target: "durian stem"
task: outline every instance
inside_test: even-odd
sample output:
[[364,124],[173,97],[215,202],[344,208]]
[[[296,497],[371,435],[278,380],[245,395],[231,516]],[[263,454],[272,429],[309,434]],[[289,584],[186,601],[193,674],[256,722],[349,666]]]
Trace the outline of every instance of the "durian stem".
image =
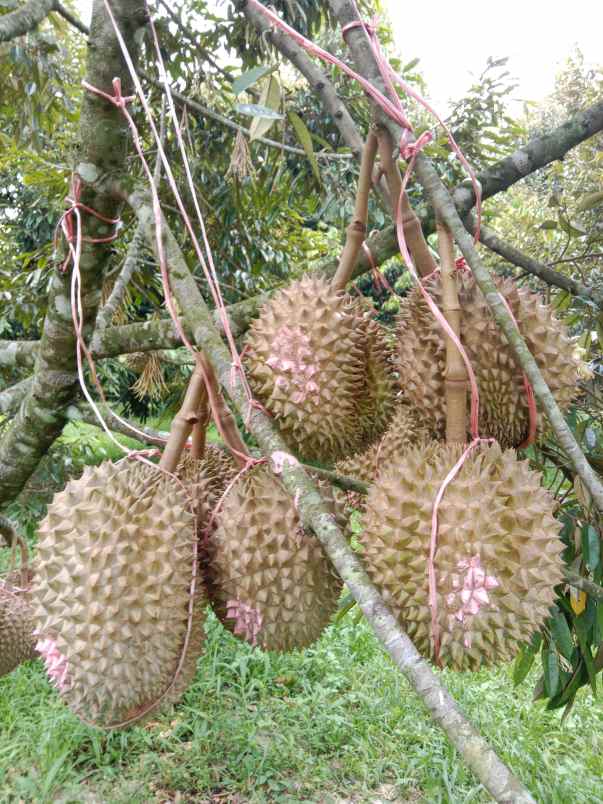
[[[459,349],[447,334],[445,338],[446,348],[445,388],[446,414],[446,440],[448,444],[465,443],[467,432],[467,400],[468,380],[467,371]],[[439,218],[436,223],[438,238],[438,249],[440,257],[440,270],[442,293],[442,312],[456,336],[460,339],[462,313],[459,300],[454,253],[454,240],[448,228]]]
[[169,438],[160,461],[159,466],[167,472],[174,472],[177,467],[186,442],[193,429],[193,425],[198,421],[198,410],[205,388],[205,379],[202,366],[198,362],[191,376],[184,400],[172,423]]
[[246,465],[246,458],[250,457],[249,452],[243,441],[237,426],[234,416],[227,405],[221,392],[219,383],[212,365],[204,353],[200,352],[196,356],[206,379],[206,386],[209,397],[210,406],[218,429],[236,462],[242,467]]
[[352,491],[363,495],[367,495],[369,490],[369,486],[361,481],[348,476],[338,474],[330,470],[306,464],[301,464],[306,471],[323,478],[328,481],[334,486],[347,491]]
[[333,290],[344,290],[350,280],[359,253],[367,233],[368,207],[368,200],[371,187],[373,170],[377,149],[377,138],[374,131],[370,130],[363,150],[355,204],[354,216],[346,231],[346,240],[335,276],[332,281]]
[[420,276],[424,277],[434,272],[437,266],[424,236],[421,224],[419,219],[410,205],[407,194],[402,192],[402,182],[398,167],[393,157],[394,148],[392,139],[388,130],[381,126],[378,130],[379,150],[381,165],[386,177],[391,196],[392,212],[395,219],[398,202],[400,206],[404,235],[416,268]]
[[191,457],[196,460],[201,460],[204,456],[206,444],[206,431],[211,416],[211,412],[209,407],[207,390],[204,386],[197,413],[198,417],[193,426],[192,436]]

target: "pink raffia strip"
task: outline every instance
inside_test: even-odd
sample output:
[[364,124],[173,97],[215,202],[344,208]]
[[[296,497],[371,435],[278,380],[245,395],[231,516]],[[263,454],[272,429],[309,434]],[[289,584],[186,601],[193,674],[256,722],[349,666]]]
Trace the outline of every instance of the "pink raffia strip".
[[[91,210],[79,202],[79,195],[81,188],[81,181],[76,176],[73,181],[71,195],[68,199],[72,205],[61,218],[58,225],[64,233],[69,253],[61,268],[64,272],[71,259],[73,265],[71,280],[71,309],[76,339],[76,359],[79,383],[83,393],[101,426],[113,443],[128,456],[133,453],[115,438],[89,391],[85,381],[82,355],[84,355],[89,366],[92,379],[104,403],[108,407],[106,398],[98,377],[92,355],[85,342],[83,331],[84,314],[81,293],[81,283],[80,262],[83,242],[110,242],[114,236],[106,238],[83,238],[82,233],[82,225],[80,209]],[[113,411],[115,417],[135,434],[143,438],[147,436]],[[100,217],[108,223],[114,220]]]
[[[231,353],[234,369],[238,374],[248,401],[248,417],[253,407],[261,407],[259,403],[254,399],[246,379],[231,329],[219,285],[219,281],[207,235],[183,141],[155,29],[149,14],[161,77],[163,81],[169,108],[183,159],[186,174],[208,257],[206,260],[180,194],[150,107],[126,44],[115,19],[108,0],[104,0],[105,7],[110,18],[126,64],[155,140],[160,158],[171,190],[182,218],[188,231],[220,317]],[[162,278],[167,305],[182,340],[189,350],[195,351],[171,312],[173,307],[168,300],[171,296],[166,270],[162,269]],[[144,170],[147,174],[153,195],[153,205],[156,222],[157,237],[159,246],[161,223],[161,211],[159,200],[148,165]],[[139,155],[144,165],[144,156],[138,142],[136,128],[130,116],[128,122],[132,131]],[[163,256],[163,248],[157,253]],[[99,91],[87,86],[92,91]],[[122,109],[126,113],[125,105]]]

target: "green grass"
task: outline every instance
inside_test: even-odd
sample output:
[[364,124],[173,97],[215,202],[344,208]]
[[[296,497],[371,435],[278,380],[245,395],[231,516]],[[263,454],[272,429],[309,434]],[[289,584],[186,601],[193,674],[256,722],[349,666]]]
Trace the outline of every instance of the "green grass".
[[[85,726],[72,716],[46,682],[39,663],[32,663],[0,681],[0,802],[98,802],[104,804],[163,802],[372,802],[376,800],[404,802],[481,802],[491,800],[455,755],[442,733],[433,725],[415,695],[385,655],[367,627],[350,616],[328,630],[317,645],[303,653],[280,656],[254,651],[231,636],[210,616],[206,652],[200,660],[196,680],[179,706],[144,726],[109,735]],[[600,802],[603,773],[603,712],[599,703],[583,690],[566,725],[559,726],[560,715],[531,702],[532,677],[518,690],[513,689],[509,667],[470,675],[443,674],[446,683],[470,717],[530,789],[539,802],[573,804]]]

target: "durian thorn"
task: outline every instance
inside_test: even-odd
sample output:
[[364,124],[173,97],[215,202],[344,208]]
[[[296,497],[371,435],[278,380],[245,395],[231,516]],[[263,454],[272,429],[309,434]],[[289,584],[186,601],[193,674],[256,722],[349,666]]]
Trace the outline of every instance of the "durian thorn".
[[368,215],[368,199],[371,187],[373,170],[377,149],[377,138],[375,133],[371,128],[363,149],[353,218],[346,231],[346,240],[335,276],[332,281],[331,286],[334,291],[344,290],[349,281],[359,253],[366,236]]
[[392,200],[394,219],[399,207],[400,209],[404,235],[417,270],[421,277],[425,277],[437,271],[437,266],[425,239],[420,221],[410,205],[407,194],[402,192],[402,184],[399,170],[393,158],[394,147],[390,132],[384,127],[380,126],[378,130],[379,150],[382,169],[385,174]]

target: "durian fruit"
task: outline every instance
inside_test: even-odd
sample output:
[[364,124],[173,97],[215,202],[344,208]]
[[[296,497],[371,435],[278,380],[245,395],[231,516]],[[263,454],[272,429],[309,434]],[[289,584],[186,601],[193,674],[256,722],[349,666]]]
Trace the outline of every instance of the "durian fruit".
[[189,452],[184,454],[178,467],[177,474],[187,488],[192,501],[197,523],[198,534],[202,536],[202,531],[228,486],[239,472],[239,468],[229,452],[214,444],[207,444],[202,459],[193,458]]
[[336,609],[341,584],[316,537],[303,529],[293,502],[278,480],[265,465],[259,465],[237,479],[225,498],[218,516],[218,524],[209,541],[210,559],[207,569],[207,588],[210,599],[219,618],[234,634],[266,650],[285,651],[306,647],[318,639]]
[[246,363],[252,391],[276,420],[283,437],[294,451],[306,459],[328,462],[353,452],[362,439],[358,424],[358,407],[365,380],[365,330],[358,323],[357,304],[346,295],[333,290],[327,280],[315,275],[307,275],[276,293],[264,306],[258,319],[254,321],[248,333]]
[[[546,619],[554,599],[554,587],[563,580],[562,543],[559,538],[560,524],[553,518],[554,500],[540,485],[540,476],[530,469],[527,461],[518,462],[514,450],[502,451],[498,444],[476,448],[446,489],[440,506],[435,566],[441,665],[460,670],[473,669],[510,659]],[[433,443],[412,448],[385,467],[369,492],[361,542],[365,568],[419,651],[425,656],[434,659],[427,573],[433,504],[445,478],[460,456],[463,446]]]
[[394,376],[394,359],[393,350],[388,343],[385,330],[367,314],[364,315],[366,361],[365,370],[365,388],[359,402],[359,424],[362,431],[363,445],[368,446],[383,435],[391,420],[396,406],[396,380]]
[[386,431],[378,441],[374,443],[366,450],[336,463],[335,468],[336,472],[368,484],[373,483],[382,468],[386,467],[391,460],[406,451],[409,447],[429,439],[429,431],[418,412],[405,403],[399,403],[390,421]]
[[[527,400],[522,373],[503,335],[496,324],[481,292],[470,271],[456,271],[456,277],[462,314],[461,339],[475,372],[480,394],[480,414],[479,429],[482,436],[496,438],[503,448],[520,446],[527,436],[529,423]],[[434,439],[443,439],[445,431],[445,397],[444,393],[445,335],[417,289],[415,287],[401,303],[398,334],[398,369],[404,383],[404,390],[410,401],[428,417]],[[517,286],[511,279],[495,279],[498,289],[507,301],[517,321],[519,329],[561,408],[567,407],[576,394],[580,361],[563,325],[555,316],[551,306],[543,303],[538,294]],[[425,287],[441,309],[441,280],[439,274],[425,281]],[[539,415],[539,427],[543,426],[543,416]]]
[[36,640],[33,635],[32,612],[26,598],[27,586],[23,585],[24,573],[16,572],[8,575],[4,580],[0,580],[0,677],[11,672],[21,663],[36,657],[35,644]]
[[182,487],[157,467],[138,462],[117,465],[107,462],[95,467],[87,467],[80,479],[72,480],[53,500],[40,527],[32,591],[38,647],[46,663],[47,670],[69,707],[84,720],[103,727],[114,727],[150,712],[156,705],[175,701],[191,681],[203,643],[203,593],[199,579],[189,634],[190,587],[194,569],[194,525],[188,497]]

